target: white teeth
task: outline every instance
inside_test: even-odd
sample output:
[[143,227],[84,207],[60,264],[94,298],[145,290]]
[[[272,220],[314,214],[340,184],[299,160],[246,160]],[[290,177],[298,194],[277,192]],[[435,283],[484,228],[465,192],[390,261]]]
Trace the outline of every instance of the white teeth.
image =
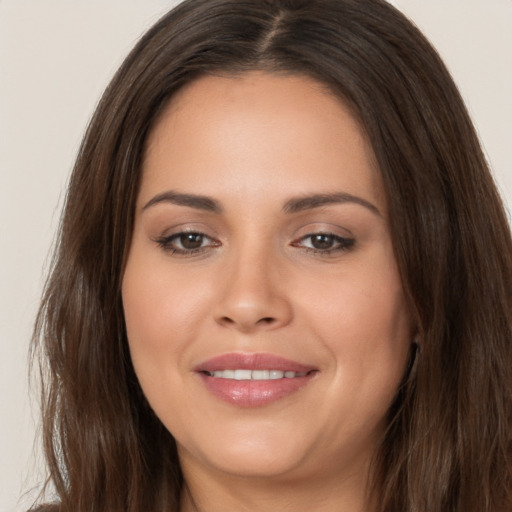
[[251,370],[248,370],[238,369],[234,371],[234,379],[237,380],[250,380],[252,375],[250,374],[252,374]]
[[308,372],[298,373],[300,372],[288,371],[284,372],[279,370],[259,370],[237,369],[235,370],[217,370],[208,374],[212,377],[228,379],[239,380],[275,380],[279,379],[301,377],[305,376]]
[[270,371],[268,370],[253,370],[252,372],[251,379],[254,380],[268,380],[269,378]]

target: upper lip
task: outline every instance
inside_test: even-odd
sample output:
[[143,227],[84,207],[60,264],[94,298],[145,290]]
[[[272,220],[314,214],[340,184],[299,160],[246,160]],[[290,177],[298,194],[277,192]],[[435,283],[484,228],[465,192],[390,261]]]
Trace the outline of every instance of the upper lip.
[[316,369],[314,366],[306,365],[297,362],[277,355],[264,353],[227,353],[209,359],[201,363],[195,367],[195,371],[200,372],[212,372],[222,370],[234,370],[238,369],[261,370],[266,370],[291,371],[299,373],[306,373]]

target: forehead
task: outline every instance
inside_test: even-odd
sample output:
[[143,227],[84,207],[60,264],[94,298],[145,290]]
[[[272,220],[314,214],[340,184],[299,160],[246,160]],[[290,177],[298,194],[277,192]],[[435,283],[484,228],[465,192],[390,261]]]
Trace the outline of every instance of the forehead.
[[[186,86],[173,97],[156,122],[147,141],[143,170],[143,183],[151,182],[153,188],[165,188],[173,180],[173,187],[190,186],[204,190],[197,191],[211,194],[209,178],[214,174],[218,185],[232,188],[234,179],[241,188],[241,177],[245,179],[245,186],[255,192],[260,186],[280,180],[289,180],[290,193],[303,193],[299,186],[322,188],[322,181],[344,177],[351,193],[368,194],[383,207],[384,197],[380,174],[375,165],[372,151],[357,120],[348,107],[322,84],[306,76],[251,72],[238,76],[204,76]],[[294,183],[299,189],[293,191]]]

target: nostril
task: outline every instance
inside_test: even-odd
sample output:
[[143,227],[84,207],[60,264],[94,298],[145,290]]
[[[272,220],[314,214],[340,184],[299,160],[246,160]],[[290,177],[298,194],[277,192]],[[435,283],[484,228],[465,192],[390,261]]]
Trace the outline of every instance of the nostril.
[[269,324],[273,322],[274,322],[275,319],[272,317],[264,317],[257,322],[260,323],[265,324]]
[[243,328],[247,328],[251,326],[258,326],[270,325],[276,322],[276,317],[263,317],[259,319],[250,321],[244,321],[241,319],[235,319],[228,316],[222,316],[219,322],[227,326],[228,325],[239,325]]

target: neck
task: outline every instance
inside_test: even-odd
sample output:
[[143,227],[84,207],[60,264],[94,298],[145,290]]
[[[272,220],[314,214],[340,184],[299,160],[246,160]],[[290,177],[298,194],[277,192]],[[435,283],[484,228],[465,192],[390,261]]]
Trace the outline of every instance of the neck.
[[181,512],[224,512],[228,510],[236,510],[242,512],[301,512],[338,512],[342,510],[348,512],[377,512],[376,500],[369,497],[367,481],[367,472],[356,472],[343,476],[337,475],[336,478],[325,475],[300,479],[283,477],[275,478],[235,476],[213,471],[201,471],[196,467],[193,472],[188,472],[184,466],[185,485],[182,497]]

